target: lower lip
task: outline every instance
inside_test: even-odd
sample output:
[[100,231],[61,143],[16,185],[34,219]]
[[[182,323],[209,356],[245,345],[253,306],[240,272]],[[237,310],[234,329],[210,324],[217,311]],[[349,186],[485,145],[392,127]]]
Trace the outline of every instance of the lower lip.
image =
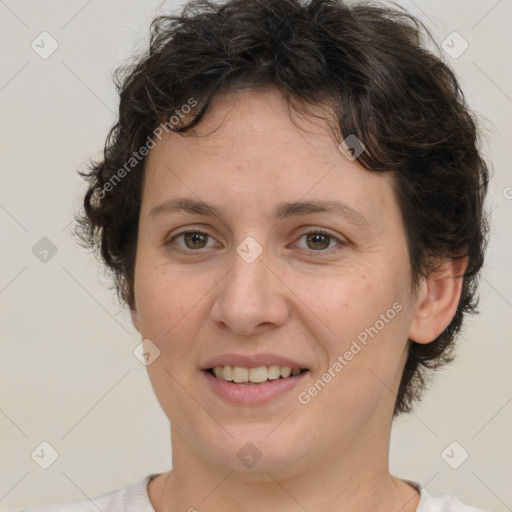
[[222,398],[232,403],[239,405],[261,405],[269,402],[297,386],[301,382],[307,377],[309,370],[298,375],[272,380],[259,384],[239,384],[223,380],[215,377],[207,371],[202,371],[208,384],[215,393]]

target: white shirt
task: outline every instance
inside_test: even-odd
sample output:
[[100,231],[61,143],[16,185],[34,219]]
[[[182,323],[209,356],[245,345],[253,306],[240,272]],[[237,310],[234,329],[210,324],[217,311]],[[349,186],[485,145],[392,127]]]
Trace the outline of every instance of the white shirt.
[[[92,499],[94,503],[88,500],[70,501],[22,509],[16,512],[98,512],[98,508],[103,512],[155,512],[148,495],[148,484],[157,474],[149,475],[125,488],[114,490]],[[416,512],[487,512],[480,509],[466,505],[459,501],[455,496],[445,493],[437,493],[431,494],[418,482],[406,480],[420,492],[420,499]]]

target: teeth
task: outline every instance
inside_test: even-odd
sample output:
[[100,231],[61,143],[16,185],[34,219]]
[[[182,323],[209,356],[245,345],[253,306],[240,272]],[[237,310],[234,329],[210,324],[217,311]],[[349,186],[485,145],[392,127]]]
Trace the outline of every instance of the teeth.
[[217,367],[215,368],[222,370],[218,373],[220,373],[220,375],[216,375],[217,377],[222,378],[227,381],[233,381],[233,367],[229,366],[224,366],[223,368],[221,367]]
[[272,365],[268,367],[267,372],[267,378],[270,380],[274,380],[279,378],[280,376],[280,369],[279,365]]
[[280,367],[280,373],[281,377],[286,378],[290,376],[291,372],[291,368],[289,367]]
[[248,368],[236,367],[237,366],[233,367],[233,380],[235,383],[239,383],[248,382],[249,378],[249,370]]
[[267,379],[267,369],[265,366],[261,366],[256,368],[251,368],[249,371],[248,380],[251,382],[259,383],[261,382],[265,382]]
[[213,368],[213,372],[216,377],[228,381],[232,381],[236,383],[262,383],[268,380],[275,380],[280,378],[286,378],[298,375],[302,372],[299,368],[293,368],[276,365],[272,365],[270,366],[261,366],[253,368],[238,367],[236,366],[217,366]]

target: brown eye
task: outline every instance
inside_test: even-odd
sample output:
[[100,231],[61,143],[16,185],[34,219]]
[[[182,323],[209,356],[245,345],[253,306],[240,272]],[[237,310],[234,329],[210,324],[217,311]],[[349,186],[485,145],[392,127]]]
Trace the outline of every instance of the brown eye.
[[210,237],[208,234],[197,230],[192,231],[186,231],[178,234],[171,238],[171,240],[167,243],[170,244],[182,237],[184,241],[185,246],[178,244],[180,248],[193,251],[205,248],[207,242]]
[[308,246],[314,250],[319,250],[326,249],[329,245],[331,237],[329,235],[322,233],[309,233],[305,236],[307,236],[307,244],[311,243],[311,246]]
[[330,244],[334,241],[338,245],[344,246],[344,242],[330,233],[316,229],[317,230],[311,230],[304,234],[299,238],[301,239],[305,238],[306,242],[306,247],[301,247],[312,252],[330,253],[339,250],[334,246]]

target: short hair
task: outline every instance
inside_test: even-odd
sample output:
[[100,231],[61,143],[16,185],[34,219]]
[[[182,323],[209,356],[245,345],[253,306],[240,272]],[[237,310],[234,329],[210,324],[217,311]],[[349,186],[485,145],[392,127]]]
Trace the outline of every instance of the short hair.
[[487,243],[488,225],[483,205],[489,179],[487,166],[479,150],[479,136],[475,115],[469,108],[453,71],[426,46],[434,39],[420,21],[404,10],[367,4],[346,5],[342,0],[231,0],[224,2],[190,1],[179,15],[161,15],[152,20],[149,47],[132,62],[117,69],[114,79],[120,97],[119,116],[108,133],[101,161],[91,161],[87,172],[80,172],[89,185],[83,201],[84,212],[76,215],[75,234],[82,245],[95,251],[111,276],[120,301],[134,310],[134,276],[138,226],[146,157],[139,151],[152,143],[162,126],[180,134],[196,126],[210,109],[213,96],[225,91],[258,90],[268,86],[278,87],[290,105],[327,105],[332,111],[340,138],[354,134],[366,147],[357,160],[368,172],[395,172],[396,194],[404,223],[414,288],[433,270],[439,258],[467,258],[460,299],[454,317],[444,331],[428,345],[409,340],[408,354],[392,415],[412,411],[433,372],[453,359],[452,351],[466,314],[477,313],[477,283]]

